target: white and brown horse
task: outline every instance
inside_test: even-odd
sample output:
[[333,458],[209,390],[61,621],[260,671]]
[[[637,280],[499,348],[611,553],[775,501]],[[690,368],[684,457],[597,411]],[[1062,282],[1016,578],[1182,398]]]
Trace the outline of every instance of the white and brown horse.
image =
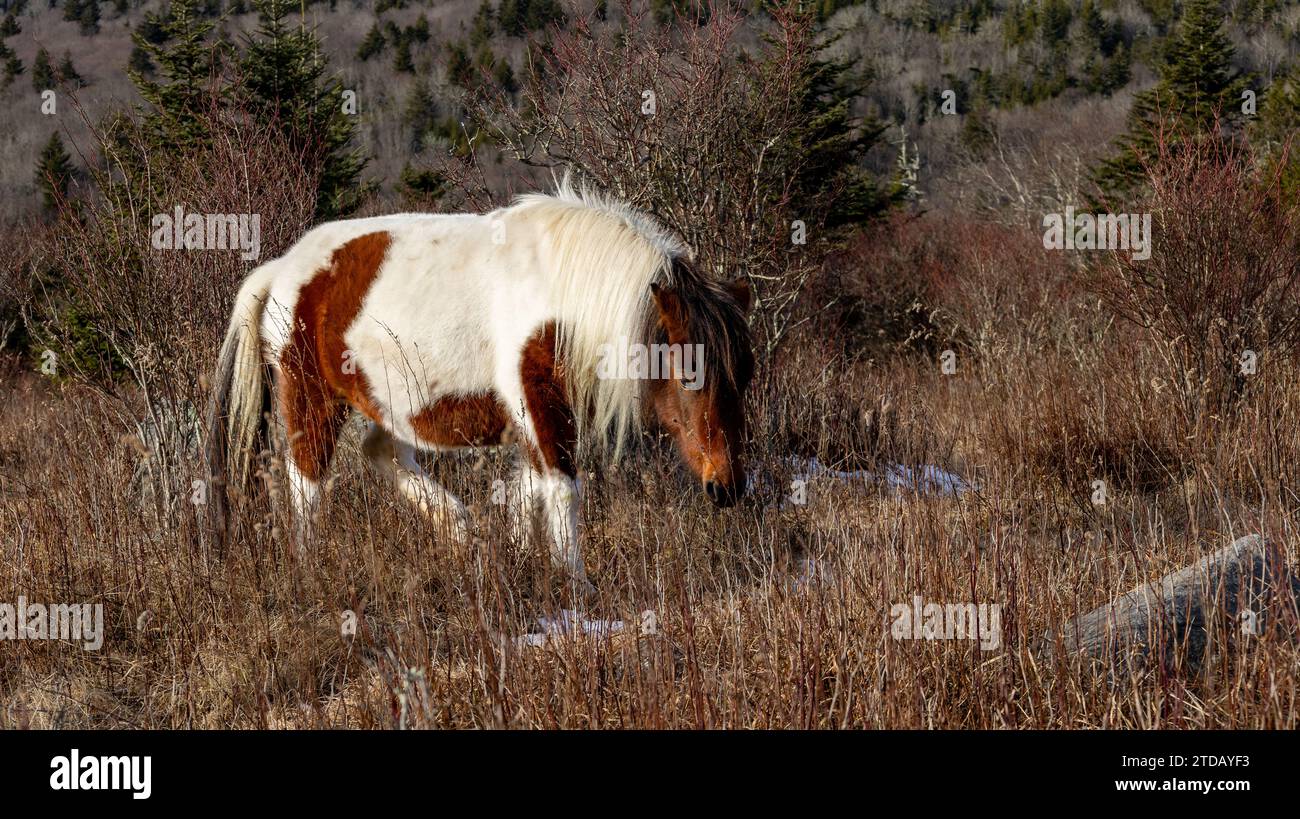
[[[287,440],[286,467],[299,529],[309,525],[342,427],[354,409],[370,419],[363,451],[413,503],[463,532],[467,522],[463,505],[421,468],[416,452],[494,445],[511,439],[521,442],[520,520],[544,514],[554,559],[576,579],[586,581],[577,535],[576,459],[580,442],[618,455],[623,438],[653,417],[673,436],[684,462],[716,504],[731,505],[746,489],[741,460],[744,420],[743,395],[754,368],[746,320],[751,295],[744,281],[718,285],[695,271],[684,246],[648,217],[624,205],[562,185],[556,195],[523,195],[511,207],[480,215],[399,215],[332,222],[311,230],[283,256],[254,270],[239,291],[218,363],[209,451],[213,476],[241,486],[248,479],[256,440],[266,431],[264,410],[273,404]],[[606,367],[611,351],[689,349],[703,352],[692,380],[683,378],[682,357],[651,371]]]

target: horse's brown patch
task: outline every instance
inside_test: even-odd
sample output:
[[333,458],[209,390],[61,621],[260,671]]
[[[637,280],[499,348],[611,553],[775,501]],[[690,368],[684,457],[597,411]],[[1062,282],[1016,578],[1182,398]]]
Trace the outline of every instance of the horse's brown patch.
[[292,332],[280,360],[282,378],[280,398],[294,463],[307,478],[320,479],[331,459],[341,425],[347,418],[349,404],[377,422],[382,414],[372,397],[366,377],[354,366],[347,366],[345,333],[355,320],[387,254],[392,238],[387,232],[377,232],[355,238],[333,251],[329,265],[321,269],[301,288],[295,309]]
[[520,371],[526,407],[532,421],[537,440],[535,447],[529,446],[529,456],[534,468],[559,470],[570,477],[576,476],[574,461],[577,436],[574,414],[568,401],[563,364],[556,356],[556,327],[554,322],[547,322],[525,342],[521,357]]
[[412,427],[422,441],[436,446],[451,447],[494,445],[501,442],[509,421],[504,409],[493,393],[483,392],[465,395],[449,395],[438,399],[409,418]]

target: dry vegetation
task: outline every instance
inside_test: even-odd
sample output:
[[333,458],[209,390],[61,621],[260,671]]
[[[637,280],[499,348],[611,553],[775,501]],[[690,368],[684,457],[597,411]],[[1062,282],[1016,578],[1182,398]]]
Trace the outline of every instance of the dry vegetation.
[[[224,553],[216,550],[187,494],[202,465],[184,423],[151,425],[140,389],[110,394],[9,369],[0,402],[4,597],[104,603],[106,644],[97,654],[66,643],[6,643],[0,688],[5,726],[192,727],[458,726],[607,727],[1295,727],[1295,644],[1270,637],[1243,643],[1205,675],[1170,667],[1115,687],[1064,660],[1043,664],[1031,650],[1043,631],[1251,531],[1293,543],[1300,372],[1289,358],[1264,356],[1233,411],[1189,432],[1162,377],[1164,363],[1145,333],[1119,322],[1080,286],[1071,259],[1042,250],[1037,232],[924,218],[892,224],[845,251],[873,315],[891,315],[884,302],[922,301],[926,323],[894,310],[915,332],[873,328],[882,341],[844,343],[851,312],[825,312],[769,362],[752,394],[753,462],[770,477],[747,504],[726,512],[707,507],[667,450],[650,439],[619,463],[587,465],[584,507],[589,568],[602,593],[587,615],[623,619],[628,631],[608,639],[562,639],[544,647],[520,647],[514,639],[566,603],[539,544],[513,542],[490,486],[510,469],[503,453],[441,459],[435,469],[473,506],[483,542],[473,550],[452,550],[361,463],[354,432],[341,455],[318,546],[303,555],[289,552],[284,524],[264,495],[244,500],[239,534]],[[957,497],[811,481],[806,506],[781,505],[793,453],[847,468],[928,463],[953,468],[978,486]],[[997,602],[1003,607],[1003,647],[987,653],[970,641],[897,641],[890,637],[889,607],[919,594],[927,600]],[[152,374],[172,389],[156,406],[177,417],[204,392],[198,373],[159,360]],[[191,287],[185,322],[211,335],[225,320],[218,303]],[[958,373],[942,375],[933,352],[949,345],[958,352]],[[918,286],[884,299],[872,275]],[[1108,504],[1091,504],[1092,479],[1112,485]],[[356,637],[340,633],[345,609],[361,615]],[[212,350],[210,337],[184,360],[199,368]],[[646,611],[654,612],[654,633],[638,633]]]
[[[583,464],[586,566],[600,593],[583,614],[624,621],[621,633],[520,645],[539,618],[572,606],[540,543],[516,541],[491,491],[513,468],[508,452],[438,458],[433,472],[471,507],[479,535],[473,548],[453,547],[363,462],[356,427],[345,435],[314,548],[291,549],[276,452],[262,453],[260,491],[236,499],[234,536],[219,549],[190,496],[205,472],[197,417],[235,283],[246,270],[237,255],[152,252],[146,230],[124,230],[106,201],[78,220],[25,227],[2,238],[0,316],[49,314],[70,283],[98,327],[119,329],[105,354],[126,363],[116,381],[72,368],[46,378],[18,359],[0,359],[0,601],[103,603],[106,639],[97,653],[66,642],[0,642],[0,727],[193,728],[361,727],[918,728],[1295,728],[1300,714],[1294,610],[1278,612],[1283,630],[1238,641],[1197,673],[1177,663],[1114,681],[1061,654],[1048,661],[1035,651],[1044,634],[1134,586],[1184,566],[1246,533],[1261,532],[1293,552],[1300,465],[1300,363],[1294,359],[1295,286],[1300,275],[1296,206],[1281,205],[1240,155],[1212,146],[1153,168],[1153,198],[1132,206],[1155,213],[1158,229],[1209,245],[1159,244],[1141,274],[1176,286],[1143,288],[1126,256],[1045,251],[1038,226],[948,213],[897,214],[846,240],[812,270],[750,392],[748,457],[760,477],[749,499],[730,511],[709,506],[665,442],[646,436],[618,462]],[[263,259],[282,251],[311,218],[312,178],[274,140],[232,121],[220,123],[215,147],[151,195],[206,211],[263,213]],[[975,640],[894,640],[889,609],[918,595],[928,602],[999,604],[1002,645],[986,652]],[[971,490],[954,495],[815,477],[806,483],[807,504],[789,503],[794,457],[881,474],[894,465],[937,466],[965,477]],[[1241,381],[1223,363],[1246,339],[1259,354],[1256,372]],[[47,321],[52,343],[72,342],[79,326]],[[53,269],[76,270],[68,283],[29,274]],[[346,611],[358,615],[355,636],[342,627]],[[956,372],[941,369],[943,352],[955,352]],[[1097,480],[1106,482],[1107,502],[1093,503]]]

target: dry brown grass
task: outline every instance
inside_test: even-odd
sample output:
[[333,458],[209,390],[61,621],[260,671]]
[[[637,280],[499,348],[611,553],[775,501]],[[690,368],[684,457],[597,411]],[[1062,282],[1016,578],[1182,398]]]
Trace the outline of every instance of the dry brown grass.
[[[1288,363],[1262,371],[1242,410],[1205,441],[1173,440],[1156,403],[1100,413],[1091,398],[1106,390],[1133,400],[1130,381],[1110,364],[1131,340],[1095,332],[1091,348],[1065,351],[1012,342],[945,377],[932,359],[912,353],[866,361],[822,352],[811,330],[762,375],[750,410],[756,426],[751,456],[783,488],[792,452],[850,468],[897,461],[952,466],[979,486],[958,498],[811,482],[806,507],[768,506],[763,488],[738,510],[715,511],[677,471],[672,454],[651,440],[621,463],[588,467],[584,512],[588,566],[602,593],[588,615],[623,619],[631,629],[611,639],[563,640],[543,648],[520,648],[512,639],[567,603],[540,544],[512,542],[501,509],[490,504],[491,481],[510,469],[503,453],[441,460],[436,470],[474,509],[483,545],[470,551],[450,549],[361,462],[355,431],[348,434],[324,516],[320,544],[302,556],[289,552],[283,522],[261,496],[242,505],[243,532],[224,554],[215,552],[184,490],[202,469],[196,453],[154,477],[171,483],[174,501],[164,508],[138,477],[150,451],[120,419],[138,404],[9,370],[0,404],[0,530],[5,533],[0,583],[6,599],[103,602],[107,635],[99,653],[65,643],[7,642],[0,672],[0,722],[9,727],[152,727],[1295,727],[1297,648],[1282,640],[1256,639],[1207,676],[1173,668],[1116,688],[1067,662],[1043,665],[1030,648],[1043,631],[1252,531],[1292,542],[1299,373]],[[928,601],[1000,603],[1003,647],[984,652],[972,641],[898,641],[890,638],[890,607],[919,594]],[[1181,471],[1134,484],[1100,472],[1100,448],[1129,468],[1155,439],[1174,449]],[[1089,501],[1091,477],[1115,481],[1108,505]],[[1090,320],[1061,301],[1049,325]],[[345,609],[362,615],[355,640],[340,634]],[[819,583],[799,575],[805,557],[825,568]],[[643,611],[655,611],[656,634],[636,634]]]
[[[70,298],[127,364],[111,388],[91,370],[46,378],[11,360],[0,364],[0,601],[102,603],[107,633],[99,652],[66,642],[0,641],[0,727],[479,727],[1296,728],[1298,645],[1275,634],[1239,640],[1202,674],[1177,664],[1114,685],[1064,656],[1046,663],[1033,652],[1043,633],[1135,586],[1186,565],[1243,534],[1260,532],[1291,549],[1300,481],[1300,366],[1285,348],[1263,358],[1230,409],[1187,421],[1152,336],[1120,320],[1081,286],[1076,259],[1043,251],[1039,232],[932,217],[889,223],[834,258],[752,387],[750,461],[765,477],[739,508],[717,511],[680,472],[670,447],[648,437],[617,463],[584,465],[584,553],[600,594],[584,613],[627,623],[620,635],[523,648],[515,639],[569,603],[540,543],[515,541],[491,489],[513,469],[507,452],[440,458],[435,474],[471,507],[479,538],[474,548],[454,548],[362,462],[355,428],[345,435],[314,547],[291,550],[275,455],[262,457],[263,490],[235,500],[233,537],[219,550],[190,494],[206,473],[195,426],[232,289],[245,267],[232,256],[150,252],[147,231],[122,228],[101,200],[86,223],[1,240],[33,245],[8,264],[63,267],[65,289],[5,270],[2,313],[40,317],[53,345],[80,331],[56,320]],[[297,235],[315,198],[298,165],[236,120],[213,151],[227,178],[178,162],[149,208],[263,213],[265,259]],[[985,652],[974,640],[894,640],[889,610],[918,596],[940,604],[987,603],[1001,606],[1001,646]],[[932,465],[959,472],[977,488],[955,497],[811,479],[805,506],[780,503],[794,475],[792,455],[847,470]],[[258,150],[257,176],[239,184],[238,157]],[[944,349],[956,353],[957,372],[944,375],[937,360]],[[346,611],[359,617],[354,638],[340,627]],[[1105,481],[1108,501],[1093,504],[1094,481]]]

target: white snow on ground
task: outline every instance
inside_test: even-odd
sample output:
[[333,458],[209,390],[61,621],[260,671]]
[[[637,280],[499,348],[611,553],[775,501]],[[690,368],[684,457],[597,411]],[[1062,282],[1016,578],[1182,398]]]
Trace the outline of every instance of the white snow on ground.
[[[811,490],[818,483],[829,481],[857,485],[864,489],[881,485],[895,491],[918,491],[923,494],[940,495],[960,495],[974,488],[972,484],[960,476],[932,465],[913,467],[897,464],[887,465],[881,471],[865,470],[840,470],[827,467],[816,458],[804,458],[792,456],[785,461],[793,468],[792,480],[805,482]],[[750,486],[770,486],[775,482],[772,473],[756,471],[749,472]],[[784,490],[778,506],[783,509],[793,504],[788,490]]]
[[967,481],[959,476],[932,465],[925,465],[915,468],[897,464],[887,466],[883,473],[861,470],[844,471],[826,467],[816,458],[805,459],[791,456],[787,461],[796,469],[796,479],[827,478],[848,482],[883,483],[895,489],[917,489],[923,493],[945,495],[963,493],[971,488]]
[[540,630],[528,633],[517,639],[520,646],[543,646],[553,639],[562,637],[589,636],[600,639],[622,631],[625,624],[620,620],[588,620],[575,610],[563,609],[558,617],[539,617],[537,623]]

